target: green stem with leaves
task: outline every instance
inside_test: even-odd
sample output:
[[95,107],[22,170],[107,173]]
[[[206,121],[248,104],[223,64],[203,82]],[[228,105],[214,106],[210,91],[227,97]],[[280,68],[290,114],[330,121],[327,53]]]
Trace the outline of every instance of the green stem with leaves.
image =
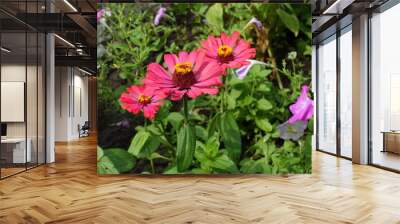
[[188,124],[189,119],[188,112],[188,100],[186,96],[183,97],[184,114],[185,123]]
[[155,173],[154,163],[152,158],[150,158],[150,162],[152,173],[152,174],[156,174]]
[[220,90],[221,101],[220,104],[221,112],[225,111],[224,110],[224,101],[225,97],[224,97],[226,81],[226,77],[224,75],[222,78],[222,82],[224,86],[224,88],[223,86]]

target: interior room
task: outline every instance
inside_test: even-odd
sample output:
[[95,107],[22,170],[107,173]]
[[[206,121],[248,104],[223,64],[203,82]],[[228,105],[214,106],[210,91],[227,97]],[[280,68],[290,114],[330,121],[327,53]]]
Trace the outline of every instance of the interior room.
[[[399,51],[396,41],[400,34],[397,29],[392,29],[398,19],[400,7],[392,2],[382,1],[369,6],[366,28],[360,32],[366,36],[363,43],[354,37],[354,32],[358,35],[359,30],[353,31],[354,23],[354,14],[361,14],[363,3],[347,5],[340,2],[338,7],[345,7],[342,17],[336,18],[337,27],[331,24],[321,25],[314,40],[316,55],[316,80],[319,92],[316,93],[318,103],[317,150],[358,162],[359,158],[351,158],[355,155],[360,156],[357,152],[353,152],[352,144],[359,139],[353,139],[352,135],[356,129],[352,126],[353,122],[360,122],[354,119],[359,115],[357,111],[352,111],[353,107],[359,108],[358,102],[352,102],[356,100],[362,102],[364,120],[362,122],[364,131],[364,142],[370,142],[370,145],[365,145],[366,154],[363,159],[363,163],[398,172],[400,163],[398,149],[400,148],[398,136],[399,122],[399,105],[396,96],[399,90],[398,65],[395,54]],[[359,54],[365,58],[358,63],[363,63],[368,67],[362,68],[368,73],[363,77],[355,77],[354,73],[359,69],[354,66],[355,57]],[[362,43],[366,51],[356,52],[351,52]],[[361,96],[357,96],[356,91],[361,87],[364,91]],[[317,22],[329,17],[329,15],[316,20]]]
[[[1,76],[1,132],[0,159],[0,180],[55,160],[54,149],[55,142],[63,144],[67,142],[88,136],[96,130],[96,76],[96,65],[94,57],[93,39],[95,28],[89,22],[95,23],[94,15],[96,3],[82,2],[72,5],[62,1],[12,0],[0,2],[0,36],[1,54],[0,58]],[[48,32],[54,33],[50,38]],[[79,9],[83,13],[77,13]]]
[[[44,72],[45,60],[45,35],[34,28],[25,26],[23,23],[17,23],[11,28],[4,25],[1,30],[1,55],[0,59],[1,69],[1,133],[1,144],[0,148],[1,152],[0,171],[2,178],[33,168],[45,162],[45,76]],[[11,19],[9,15],[1,10],[0,14],[1,20]],[[28,8],[32,12],[37,9],[31,5],[20,4],[19,7]]]
[[372,15],[371,22],[372,41],[371,46],[372,56],[371,60],[372,64],[371,73],[371,121],[372,155],[371,162],[376,165],[386,167],[391,169],[400,170],[400,102],[398,98],[400,91],[400,66],[395,55],[399,52],[400,48],[396,41],[400,38],[400,33],[397,29],[393,29],[400,17],[400,5],[397,5],[392,8],[382,13],[376,13]]

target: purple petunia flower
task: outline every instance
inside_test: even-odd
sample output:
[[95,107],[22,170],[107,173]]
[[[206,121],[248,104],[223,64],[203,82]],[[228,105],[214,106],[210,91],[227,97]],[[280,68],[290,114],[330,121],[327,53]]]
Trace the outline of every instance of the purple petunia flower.
[[262,24],[257,18],[253,17],[249,22],[248,24],[251,25],[249,24],[253,24],[259,29],[260,29],[264,26]]
[[237,77],[242,80],[243,79],[246,77],[252,66],[256,64],[267,65],[266,63],[260,61],[254,60],[250,60],[250,59],[246,61],[251,62],[247,65],[243,66],[238,69],[237,68],[235,72],[237,76]]
[[303,85],[301,89],[301,93],[294,104],[290,105],[291,106],[289,108],[292,114],[293,115],[289,118],[288,123],[292,124],[298,121],[307,121],[312,118],[314,110],[314,104],[313,100],[310,99],[307,94],[308,94],[309,87],[307,85]]
[[153,24],[156,26],[159,25],[160,21],[166,14],[165,15],[166,9],[167,8],[161,7],[160,7],[157,12],[156,16],[155,16]]
[[105,16],[106,10],[105,9],[101,9],[97,11],[97,22],[99,22],[102,17],[103,19],[104,14]]
[[307,125],[306,121],[298,121],[292,124],[288,122],[286,122],[282,124],[277,127],[280,134],[280,138],[284,139],[285,140],[289,140],[289,139],[297,141],[298,140],[304,135],[304,130],[306,129]]

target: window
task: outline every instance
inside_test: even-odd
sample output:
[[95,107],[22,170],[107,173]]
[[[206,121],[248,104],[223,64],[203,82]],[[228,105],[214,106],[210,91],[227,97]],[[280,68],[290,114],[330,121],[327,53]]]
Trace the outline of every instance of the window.
[[340,155],[345,157],[352,158],[352,35],[351,26],[349,26],[343,30],[342,30],[340,38]]
[[318,149],[324,151],[332,153],[336,153],[336,108],[336,79],[337,75],[336,68],[336,36],[333,36],[323,43],[319,45],[318,52],[318,117]]
[[399,98],[400,94],[400,66],[398,54],[400,51],[399,38],[400,40],[400,30],[396,28],[400,19],[400,5],[397,5],[381,13],[373,15],[371,19],[371,96],[370,101],[371,107],[370,116],[371,126],[370,134],[372,143],[371,154],[371,161],[373,164],[397,170],[400,170],[400,102]]

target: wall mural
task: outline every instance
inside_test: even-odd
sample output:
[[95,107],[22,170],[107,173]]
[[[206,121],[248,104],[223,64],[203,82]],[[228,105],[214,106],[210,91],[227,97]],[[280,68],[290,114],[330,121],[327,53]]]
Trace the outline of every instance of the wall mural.
[[311,90],[311,10],[309,4],[260,4],[256,3],[172,4],[109,3],[99,4],[97,33],[98,89],[98,133],[97,170],[99,174],[228,174],[251,173],[278,174],[311,172],[311,141],[313,126],[313,103]]

